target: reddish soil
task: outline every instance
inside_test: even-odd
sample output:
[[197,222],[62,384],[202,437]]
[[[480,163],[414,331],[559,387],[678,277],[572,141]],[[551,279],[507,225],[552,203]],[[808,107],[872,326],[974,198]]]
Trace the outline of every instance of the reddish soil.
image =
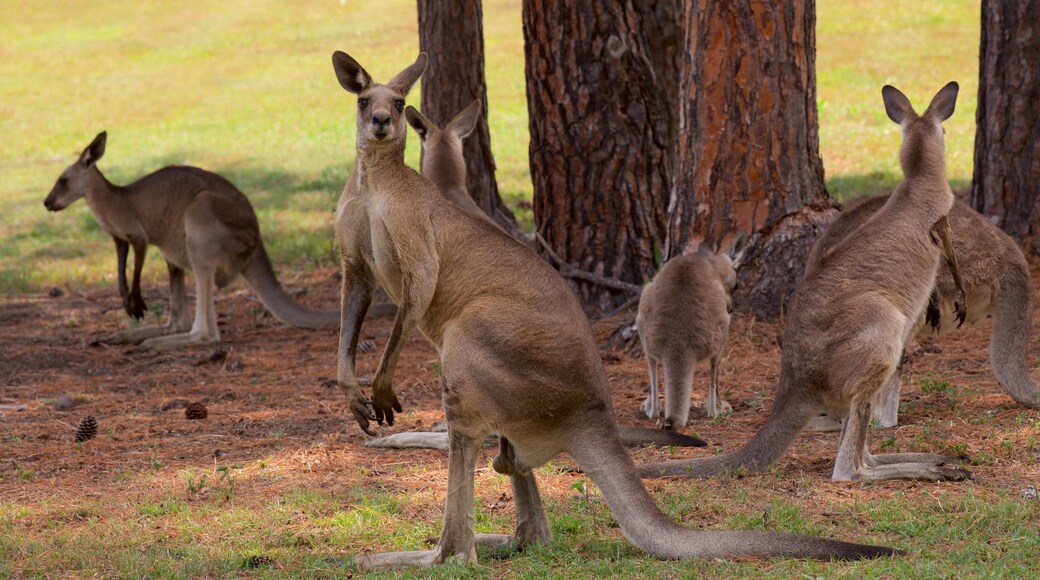
[[[0,498],[31,505],[57,496],[67,501],[148,493],[151,482],[126,475],[145,473],[161,462],[160,488],[184,491],[175,472],[186,467],[244,466],[235,502],[256,505],[290,488],[343,490],[381,477],[393,491],[430,496],[420,517],[438,527],[446,474],[446,454],[432,450],[372,450],[360,445],[366,438],[351,417],[334,382],[337,332],[287,328],[266,314],[248,289],[239,283],[218,295],[222,344],[138,353],[127,347],[87,346],[126,325],[115,288],[53,297],[45,293],[4,298],[0,304],[0,406],[0,467]],[[970,467],[979,481],[963,483],[886,482],[868,485],[829,482],[836,443],[835,433],[808,433],[800,437],[772,474],[745,478],[740,485],[756,499],[778,494],[806,501],[867,500],[902,492],[911,496],[966,489],[982,495],[1005,489],[1015,494],[1040,481],[1040,412],[1017,405],[998,387],[987,362],[989,322],[934,340],[934,347],[917,350],[906,367],[900,428],[875,433],[871,447],[877,452],[883,440],[894,437],[892,450],[963,451],[980,462]],[[670,451],[658,449],[636,450],[637,461],[717,452],[746,442],[769,411],[779,366],[778,325],[737,320],[719,380],[735,412],[725,420],[709,421],[699,416],[706,393],[706,368],[695,378],[693,422],[687,429],[711,441],[707,449]],[[392,428],[380,427],[381,434],[421,428],[441,419],[436,351],[418,334],[408,341],[396,373],[396,389],[405,411]],[[638,412],[646,384],[645,361],[625,353],[603,351],[619,423],[650,425]],[[288,287],[312,289],[300,300],[312,305],[333,305],[339,298],[331,268],[288,279]],[[359,354],[359,373],[367,377],[374,371],[391,326],[389,319],[367,322],[362,338],[378,344],[376,352]],[[486,486],[478,481],[477,493],[487,508],[512,510],[508,483]],[[88,414],[98,418],[98,437],[77,446],[73,441],[79,421]],[[546,477],[545,494],[565,496],[574,474]],[[956,392],[923,392],[918,380],[924,376],[948,381]],[[249,478],[260,459],[286,474],[280,478]],[[732,493],[733,482],[698,482],[699,489],[724,496]],[[208,410],[206,419],[186,420],[184,402],[202,402]],[[145,300],[165,305],[165,291],[152,284]],[[597,332],[604,338],[617,326],[617,321],[597,323]],[[1040,262],[1033,262],[1034,286],[1040,287]],[[1040,350],[1036,336],[1031,342],[1031,362]],[[422,463],[427,469],[402,470],[397,467]],[[652,482],[655,489],[688,483]],[[497,449],[490,447],[484,452],[489,460]],[[709,516],[698,524],[712,526]]]

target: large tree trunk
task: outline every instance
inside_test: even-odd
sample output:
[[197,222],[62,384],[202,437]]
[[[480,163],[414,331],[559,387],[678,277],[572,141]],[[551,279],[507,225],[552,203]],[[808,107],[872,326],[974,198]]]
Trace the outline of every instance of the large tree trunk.
[[647,39],[654,72],[654,80],[665,108],[661,110],[665,117],[663,121],[668,128],[665,161],[670,166],[674,161],[674,149],[678,131],[680,103],[679,85],[684,60],[683,41],[683,0],[642,0],[640,10],[643,20],[642,28]]
[[423,113],[435,123],[443,125],[478,97],[483,102],[481,119],[473,133],[465,140],[464,153],[466,158],[468,191],[482,210],[515,235],[520,234],[512,211],[501,201],[495,176],[495,164],[490,145],[484,64],[484,48],[481,0],[418,0],[420,50],[427,52],[430,60],[421,82],[421,101]]
[[[647,35],[653,28],[657,2],[558,2],[550,0],[524,0],[523,10],[530,137],[530,160],[534,194],[534,212],[538,232],[563,259],[584,270],[639,285],[654,273],[664,238],[667,194],[670,185],[667,106],[655,81],[655,72]],[[581,297],[600,308],[612,307],[629,296],[584,282],[577,282]]]
[[821,228],[836,216],[837,209],[825,190],[823,166],[819,155],[815,71],[815,1],[796,0],[780,3],[716,2],[712,0],[689,0],[684,7],[684,66],[680,86],[680,123],[674,181],[669,204],[668,257],[695,250],[700,240],[725,248],[739,230],[750,234],[750,245],[738,275],[739,286],[735,299],[735,307],[764,319],[777,319],[800,278],[811,245]]
[[1035,254],[1040,250],[1040,145],[1040,116],[1036,113],[1040,100],[1040,0],[1004,1],[984,0],[982,4],[979,90],[978,94],[974,173],[970,204]]

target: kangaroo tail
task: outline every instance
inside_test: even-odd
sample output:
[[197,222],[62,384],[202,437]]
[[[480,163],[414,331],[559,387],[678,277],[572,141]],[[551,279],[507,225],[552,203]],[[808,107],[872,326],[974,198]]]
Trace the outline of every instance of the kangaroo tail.
[[312,329],[329,328],[339,325],[340,321],[339,309],[323,310],[313,310],[299,304],[286,292],[277,279],[263,244],[261,243],[243,270],[242,274],[267,309],[278,319],[284,323],[292,326]]
[[1033,293],[1027,264],[1016,246],[1015,255],[1008,261],[1013,265],[1006,269],[999,282],[989,352],[991,365],[1001,387],[1018,403],[1035,408],[1040,408],[1040,389],[1030,374],[1028,366],[1028,345],[1031,332],[1031,321],[1033,309]]
[[697,437],[660,429],[653,429],[629,426],[618,426],[618,430],[624,445],[631,447],[649,445],[683,447],[702,447],[708,445],[705,441]]
[[639,548],[660,558],[671,559],[756,557],[804,557],[820,559],[857,559],[898,554],[894,549],[776,532],[742,531],[696,531],[685,528],[673,522],[659,510],[646,490],[612,423],[607,421],[604,425],[584,426],[582,436],[569,438],[572,443],[568,452],[580,467],[601,490],[625,537]]
[[742,470],[748,473],[759,473],[768,469],[779,459],[812,417],[819,413],[816,406],[795,400],[781,389],[769,418],[744,447],[715,456],[642,465],[639,471],[642,478],[655,478],[669,476],[700,477],[711,477],[730,471]]
[[690,397],[697,359],[689,353],[684,353],[685,356],[669,356],[664,359],[664,392],[665,396],[664,423],[666,429],[685,427],[688,422],[691,402]]

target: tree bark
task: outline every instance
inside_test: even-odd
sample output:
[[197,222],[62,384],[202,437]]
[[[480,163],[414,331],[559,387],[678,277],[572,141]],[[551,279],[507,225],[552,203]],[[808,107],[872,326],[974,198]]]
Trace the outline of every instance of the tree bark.
[[781,3],[689,0],[684,9],[684,66],[680,84],[679,136],[676,147],[675,178],[670,195],[667,255],[671,257],[696,249],[701,240],[725,249],[739,230],[749,234],[749,247],[739,271],[735,307],[764,319],[777,319],[800,278],[810,247],[819,231],[836,216],[837,208],[825,190],[823,165],[819,153],[815,71],[815,0],[792,0]]
[[[663,245],[666,220],[666,199],[670,184],[667,106],[655,81],[655,71],[646,31],[653,29],[653,11],[659,2],[557,2],[549,0],[524,0],[523,10],[530,137],[530,161],[534,195],[534,213],[538,232],[565,261],[586,271],[640,285],[652,275]],[[629,295],[585,282],[578,281],[579,295],[602,310],[626,301]]]
[[481,0],[418,0],[420,50],[427,52],[430,61],[420,83],[422,112],[435,123],[443,126],[475,99],[480,98],[482,102],[482,115],[474,131],[464,142],[464,154],[466,159],[468,191],[480,208],[515,236],[520,234],[514,215],[501,199],[495,177],[495,163],[490,144],[484,63],[484,49]]
[[1011,2],[984,0],[982,4],[979,89],[978,96],[974,172],[970,204],[1034,254],[1040,252],[1040,146],[1040,117],[1036,113],[1040,98],[1040,0],[1027,0]]

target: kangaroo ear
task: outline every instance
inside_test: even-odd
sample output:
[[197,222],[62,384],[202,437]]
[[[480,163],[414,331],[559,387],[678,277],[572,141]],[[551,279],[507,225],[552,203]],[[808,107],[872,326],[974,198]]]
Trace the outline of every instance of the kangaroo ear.
[[901,124],[910,115],[915,113],[910,102],[906,96],[896,88],[886,84],[882,89],[882,93],[887,115],[894,123]]
[[748,241],[749,239],[745,231],[740,230],[734,237],[731,245],[725,253],[729,256],[735,267],[741,261],[748,246]]
[[414,63],[402,71],[387,83],[387,86],[397,91],[403,95],[407,95],[424,71],[428,62],[428,58],[426,52],[421,52]]
[[347,54],[341,51],[336,51],[332,56],[333,65],[338,81],[345,90],[355,95],[364,92],[372,83],[371,77],[359,63]]
[[941,89],[933,98],[928,108],[925,113],[926,116],[930,115],[936,118],[941,122],[951,117],[955,109],[956,100],[959,90],[958,82],[952,81]]
[[79,163],[87,167],[89,167],[98,161],[104,155],[107,137],[107,132],[102,130],[94,139],[83,151],[79,159]]
[[711,247],[705,242],[701,242],[699,246],[698,245],[697,255],[702,258],[711,258],[714,254]]
[[416,132],[421,140],[425,141],[432,130],[437,127],[425,117],[422,113],[412,106],[408,106],[405,110],[405,116],[408,123]]
[[472,133],[475,128],[480,117],[482,100],[478,98],[473,101],[469,106],[454,117],[449,123],[446,129],[455,135],[460,139],[463,139]]

